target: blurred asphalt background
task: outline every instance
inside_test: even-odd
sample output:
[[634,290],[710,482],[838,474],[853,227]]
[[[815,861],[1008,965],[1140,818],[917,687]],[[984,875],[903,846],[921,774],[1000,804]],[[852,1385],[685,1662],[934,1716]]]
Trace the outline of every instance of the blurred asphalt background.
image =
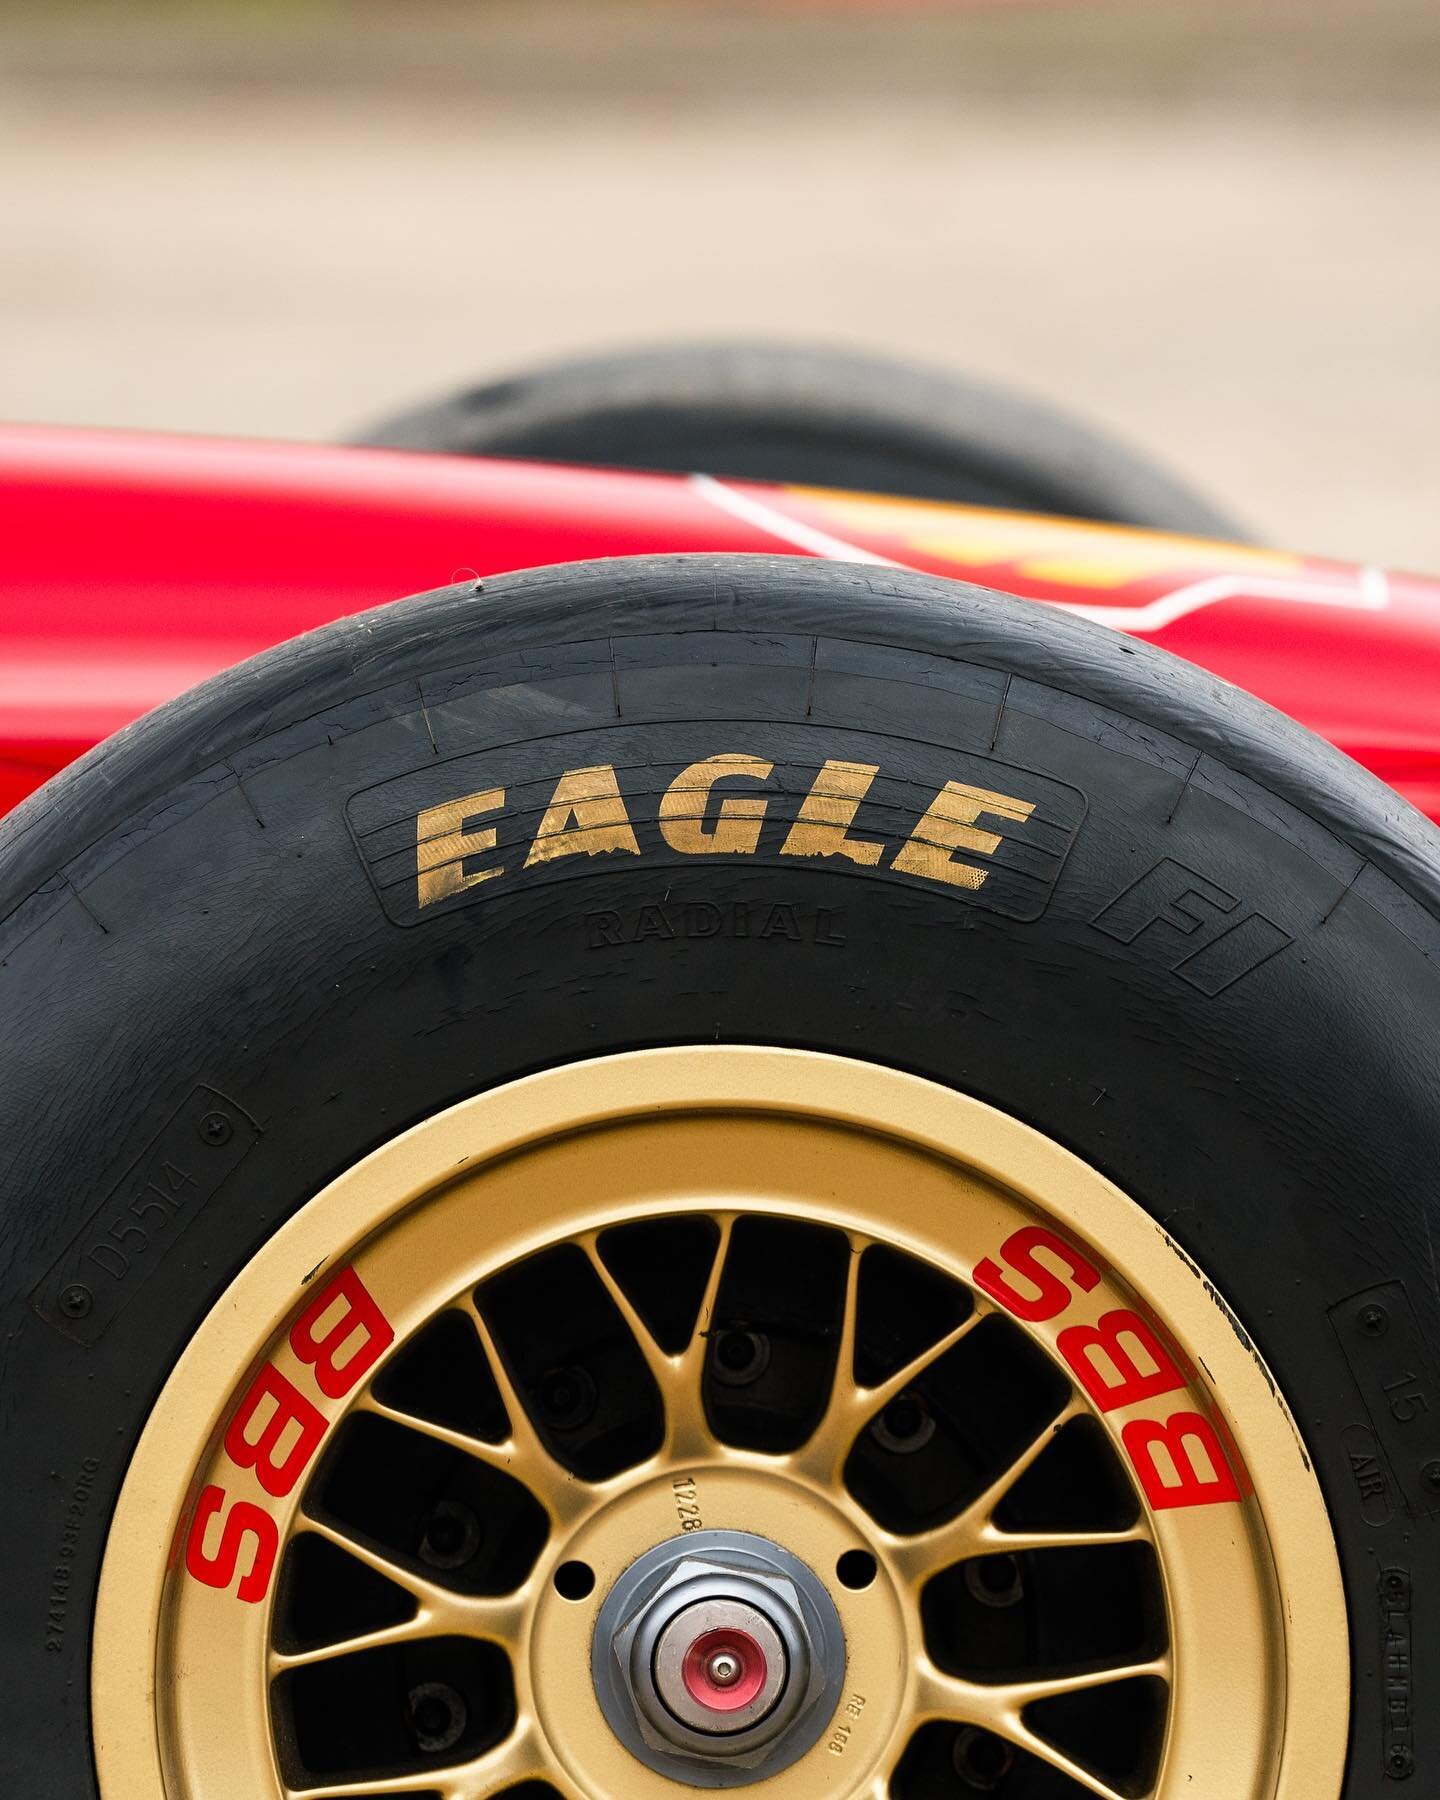
[[1277,541],[1440,572],[1440,0],[969,0],[969,4],[727,4],[666,0],[214,0],[0,0],[0,417],[313,438],[340,435],[393,406],[550,355],[633,342],[738,333],[825,339],[933,359],[1063,401],[1161,454]]

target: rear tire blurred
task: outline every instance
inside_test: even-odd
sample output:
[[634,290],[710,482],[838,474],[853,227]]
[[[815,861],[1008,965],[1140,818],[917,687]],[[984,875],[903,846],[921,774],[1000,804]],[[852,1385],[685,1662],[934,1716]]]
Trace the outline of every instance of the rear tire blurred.
[[561,362],[389,416],[360,434],[360,443],[427,451],[688,472],[852,489],[1087,519],[1232,540],[1249,536],[1242,525],[1159,466],[1055,408],[949,371],[832,349],[784,345],[723,343],[642,350]]

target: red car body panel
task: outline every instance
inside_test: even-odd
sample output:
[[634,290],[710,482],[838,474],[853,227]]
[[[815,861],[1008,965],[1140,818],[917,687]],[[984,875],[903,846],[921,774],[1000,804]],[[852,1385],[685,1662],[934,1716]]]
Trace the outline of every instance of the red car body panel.
[[986,510],[739,482],[341,448],[228,442],[17,427],[0,434],[0,814],[70,760],[147,709],[249,655],[330,620],[453,579],[581,558],[676,551],[799,553],[913,567],[984,584],[1082,614],[1165,647],[1279,706],[1371,768],[1430,816],[1440,819],[1440,582],[1274,552]]

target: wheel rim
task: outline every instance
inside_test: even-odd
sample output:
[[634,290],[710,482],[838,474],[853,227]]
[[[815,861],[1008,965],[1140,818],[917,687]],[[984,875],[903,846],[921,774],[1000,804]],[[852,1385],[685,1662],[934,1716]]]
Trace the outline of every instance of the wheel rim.
[[[1322,1800],[1341,1791],[1350,1701],[1344,1604],[1328,1519],[1304,1449],[1274,1385],[1202,1276],[1138,1207],[1065,1150],[981,1103],[876,1066],[798,1051],[717,1048],[634,1053],[541,1074],[449,1109],[367,1158],[310,1203],[247,1265],[186,1348],[145,1429],[121,1494],[102,1569],[93,1663],[96,1761],[104,1800],[277,1800],[283,1796],[664,1795],[697,1786],[752,1786],[779,1796],[1045,1794],[1164,1800],[1206,1791],[1248,1800]],[[785,1605],[711,1566],[714,1535],[742,1534],[803,1564],[842,1625],[840,1666],[759,1761],[647,1739],[633,1670],[605,1689],[655,1582],[620,1619],[601,1615],[642,1560],[701,1545],[709,1594],[778,1621]]]

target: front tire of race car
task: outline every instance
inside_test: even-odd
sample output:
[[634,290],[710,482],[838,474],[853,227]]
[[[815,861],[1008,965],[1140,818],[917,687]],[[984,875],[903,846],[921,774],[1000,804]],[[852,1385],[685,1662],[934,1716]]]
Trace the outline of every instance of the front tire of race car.
[[1424,1689],[1437,1653],[1440,1343],[1433,1259],[1440,846],[1427,825],[1355,766],[1274,712],[1166,655],[1034,605],[923,576],[775,558],[674,557],[572,566],[465,585],[336,624],[230,672],[105,744],[0,826],[0,1143],[3,1147],[7,1602],[0,1628],[4,1791],[134,1800],[665,1796],[701,1788],[902,1800],[1380,1800],[1433,1769]]

